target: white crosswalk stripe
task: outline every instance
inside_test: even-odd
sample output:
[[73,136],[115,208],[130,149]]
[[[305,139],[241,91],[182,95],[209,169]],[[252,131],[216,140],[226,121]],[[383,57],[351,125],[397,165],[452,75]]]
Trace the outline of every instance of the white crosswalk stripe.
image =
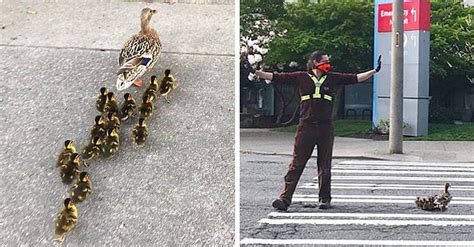
[[[267,217],[257,221],[264,226],[297,226],[316,227],[332,225],[351,226],[362,226],[397,227],[409,226],[414,227],[435,227],[439,229],[446,227],[467,227],[474,233],[474,215],[443,212],[431,212],[416,210],[415,201],[416,197],[433,195],[441,191],[445,182],[453,184],[450,190],[454,196],[449,206],[454,207],[471,207],[474,203],[474,197],[470,196],[474,191],[474,163],[432,163],[352,160],[333,165],[332,172],[332,204],[357,208],[360,212],[339,212],[323,211],[315,209],[311,211],[271,212]],[[280,239],[246,238],[240,241],[244,245],[282,245],[289,244],[312,245],[340,245],[417,246],[474,246],[474,237],[467,241],[433,241],[433,239],[420,240],[404,239],[343,239],[343,234],[340,239]],[[313,182],[300,185],[293,197],[293,203],[318,203],[317,191],[318,186],[316,177]],[[393,207],[408,207],[414,209],[406,213],[391,213],[381,212],[371,213],[363,212],[364,207],[368,205],[385,205]]]

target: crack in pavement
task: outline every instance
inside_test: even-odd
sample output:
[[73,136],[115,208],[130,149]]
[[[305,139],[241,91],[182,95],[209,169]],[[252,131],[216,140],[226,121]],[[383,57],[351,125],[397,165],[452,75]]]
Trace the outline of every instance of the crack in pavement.
[[[34,45],[22,45],[4,44],[0,44],[0,47],[9,47],[30,48],[36,48],[53,49],[57,49],[61,50],[66,49],[76,50],[91,51],[98,51],[103,52],[107,51],[112,52],[119,52],[122,50],[121,49],[99,48],[77,47],[62,47],[58,46]],[[184,55],[210,56],[225,57],[230,57],[234,58],[235,54],[229,54],[209,53],[187,52],[179,52],[165,51],[160,52],[163,54]]]

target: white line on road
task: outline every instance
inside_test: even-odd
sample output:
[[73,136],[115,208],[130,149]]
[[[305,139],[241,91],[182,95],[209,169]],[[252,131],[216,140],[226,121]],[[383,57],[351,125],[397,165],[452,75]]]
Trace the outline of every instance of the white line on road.
[[377,170],[381,169],[388,170],[415,170],[436,171],[461,171],[459,172],[468,171],[474,171],[474,168],[458,167],[438,167],[416,166],[405,166],[401,167],[393,166],[384,166],[362,165],[333,165],[332,168],[335,169],[366,169]]
[[[331,200],[334,202],[346,202],[367,203],[375,203],[390,204],[394,203],[395,204],[414,204],[414,200],[392,199],[394,200],[386,199],[368,199],[344,198],[338,199],[340,198],[336,198]],[[318,198],[295,198],[291,201],[296,202],[318,202]],[[461,201],[457,200],[457,201],[453,199],[454,200],[450,202],[450,205],[454,204],[457,205],[474,205],[474,201]]]
[[346,239],[260,239],[246,238],[242,240],[241,239],[240,244],[249,245],[313,245],[365,245],[369,246],[373,245],[404,246],[474,246],[474,241],[444,241],[402,240],[368,240]]
[[395,171],[393,170],[358,170],[342,169],[344,170],[336,169],[332,169],[332,173],[346,173],[367,174],[412,174],[433,175],[438,175],[442,176],[447,175],[459,175],[470,176],[474,176],[474,172],[462,172],[442,171],[435,172],[427,171],[412,171],[408,170],[404,171],[400,170]]
[[[331,183],[332,185],[341,186],[370,186],[377,187],[382,186],[382,187],[386,186],[397,187],[413,187],[418,188],[419,186],[428,187],[435,187],[440,188],[441,191],[444,187],[444,184],[405,184],[377,183],[350,183]],[[450,188],[450,190],[454,188],[467,188],[471,189],[474,188],[474,186],[453,185]],[[309,183],[304,183],[304,185],[318,185],[316,184],[311,182]]]
[[[331,186],[332,189],[360,189],[381,190],[432,190],[439,191],[441,190],[437,187],[430,187],[432,188],[426,187],[386,187],[388,186],[380,187],[360,186]],[[299,187],[299,188],[312,189],[318,189],[318,185],[304,185]],[[450,188],[450,191],[474,191],[474,188],[468,189],[467,189]]]
[[[355,198],[376,199],[411,199],[415,200],[417,196],[394,196],[374,195],[332,195],[333,198]],[[295,194],[292,198],[318,198],[318,195]],[[460,197],[456,196],[453,200],[458,201],[466,200],[467,201],[474,201],[474,197]]]
[[390,161],[367,161],[351,160],[349,161],[344,161],[337,163],[340,165],[373,165],[378,166],[383,165],[404,166],[420,166],[439,167],[474,167],[474,163],[434,163],[416,162],[412,162]]
[[387,181],[385,180],[398,181],[432,181],[453,182],[474,182],[474,178],[470,178],[450,177],[413,177],[401,176],[403,177],[395,176],[332,176],[332,180],[372,180],[370,181],[377,180],[382,180]]
[[322,217],[342,217],[365,218],[415,218],[436,219],[457,219],[470,220],[474,220],[474,215],[460,215],[438,214],[385,214],[363,213],[326,213],[304,212],[287,213],[281,212],[272,212],[267,216],[274,217],[285,217],[289,218],[300,217],[309,217],[313,218]]
[[447,221],[425,220],[370,220],[348,219],[337,220],[335,219],[271,219],[265,218],[258,221],[258,223],[263,224],[279,225],[288,224],[301,224],[324,225],[379,225],[394,226],[421,225],[444,226],[474,226],[474,221]]

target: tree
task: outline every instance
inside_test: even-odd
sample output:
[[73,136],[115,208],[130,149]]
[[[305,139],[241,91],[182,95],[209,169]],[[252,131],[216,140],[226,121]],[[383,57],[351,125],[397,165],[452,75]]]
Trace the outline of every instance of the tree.
[[455,91],[465,91],[471,84],[474,77],[474,38],[473,22],[474,12],[474,8],[464,6],[462,2],[444,1],[431,1],[430,64],[430,94],[432,97],[430,104],[430,122],[451,122],[455,116],[453,112]]

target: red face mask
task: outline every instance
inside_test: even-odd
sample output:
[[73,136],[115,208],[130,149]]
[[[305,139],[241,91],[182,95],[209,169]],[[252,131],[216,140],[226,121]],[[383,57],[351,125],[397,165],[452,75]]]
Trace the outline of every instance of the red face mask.
[[331,64],[329,63],[326,63],[316,66],[316,69],[318,69],[325,73],[329,72],[331,68]]

